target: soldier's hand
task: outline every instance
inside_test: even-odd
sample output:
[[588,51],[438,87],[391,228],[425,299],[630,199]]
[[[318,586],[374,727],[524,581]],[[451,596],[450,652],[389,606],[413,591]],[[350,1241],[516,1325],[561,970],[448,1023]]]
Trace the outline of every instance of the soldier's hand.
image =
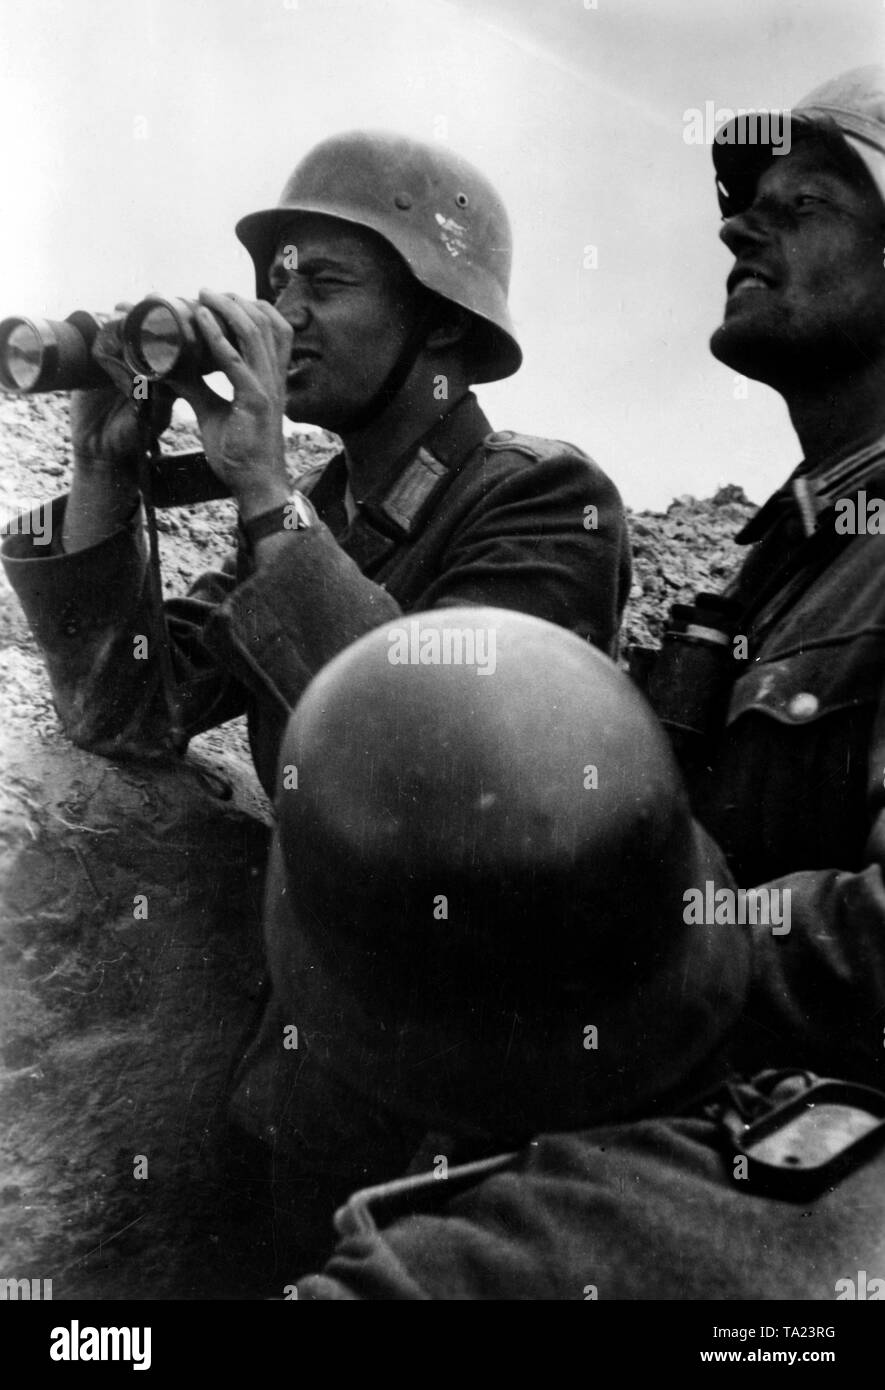
[[[108,374],[108,388],[74,392],[71,397],[71,426],[75,465],[82,471],[92,472],[114,468],[135,478],[137,474],[139,438],[139,404],[135,397],[136,380],[122,358],[122,317],[111,320],[101,328],[93,346],[93,356]],[[165,384],[143,383],[138,389],[148,391],[151,433],[154,440],[168,427],[175,395]],[[128,302],[115,305],[117,311],[124,313],[132,306]]]
[[[292,328],[270,304],[204,290],[200,292],[197,322],[218,369],[226,374],[234,389],[233,401],[224,400],[202,381],[173,380],[174,390],[192,405],[198,420],[206,457],[215,474],[228,486],[246,518],[287,500],[290,489],[285,464],[282,427],[286,395],[285,380],[291,359]],[[227,327],[227,337],[213,315],[217,316]]]

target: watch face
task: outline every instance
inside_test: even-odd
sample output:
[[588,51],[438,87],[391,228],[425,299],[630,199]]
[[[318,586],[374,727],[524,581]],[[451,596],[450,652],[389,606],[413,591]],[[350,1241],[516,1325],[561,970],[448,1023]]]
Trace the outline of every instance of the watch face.
[[308,529],[312,526],[313,506],[300,491],[295,491],[286,507],[286,511],[291,513],[294,518],[286,524],[291,528],[298,529]]

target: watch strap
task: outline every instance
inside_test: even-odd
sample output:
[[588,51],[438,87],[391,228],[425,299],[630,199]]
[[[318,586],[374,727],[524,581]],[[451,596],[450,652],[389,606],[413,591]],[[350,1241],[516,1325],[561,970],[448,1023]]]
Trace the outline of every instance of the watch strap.
[[240,518],[238,523],[240,532],[248,547],[252,549],[263,539],[280,531],[306,529],[310,527],[310,504],[296,492],[288,501],[255,516],[246,521]]

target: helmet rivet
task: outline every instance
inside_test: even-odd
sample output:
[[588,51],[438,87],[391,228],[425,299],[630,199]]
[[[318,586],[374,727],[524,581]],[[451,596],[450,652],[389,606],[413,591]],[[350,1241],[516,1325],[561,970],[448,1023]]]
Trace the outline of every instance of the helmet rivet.
[[464,192],[459,192],[456,196],[455,200],[458,206],[462,208],[467,208],[469,201],[468,197]]
[[404,192],[400,192],[395,195],[394,201],[396,208],[403,210],[408,210],[412,205],[412,199],[410,195]]

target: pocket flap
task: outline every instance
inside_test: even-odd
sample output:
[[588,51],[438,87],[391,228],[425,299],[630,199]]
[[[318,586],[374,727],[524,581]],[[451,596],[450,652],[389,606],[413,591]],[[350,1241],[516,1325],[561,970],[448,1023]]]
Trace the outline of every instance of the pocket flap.
[[828,642],[779,659],[755,663],[736,683],[732,691],[726,721],[729,726],[744,713],[758,711],[787,724],[800,725],[809,723],[842,708],[879,702],[885,678],[885,639],[881,633],[867,633],[844,642]]

